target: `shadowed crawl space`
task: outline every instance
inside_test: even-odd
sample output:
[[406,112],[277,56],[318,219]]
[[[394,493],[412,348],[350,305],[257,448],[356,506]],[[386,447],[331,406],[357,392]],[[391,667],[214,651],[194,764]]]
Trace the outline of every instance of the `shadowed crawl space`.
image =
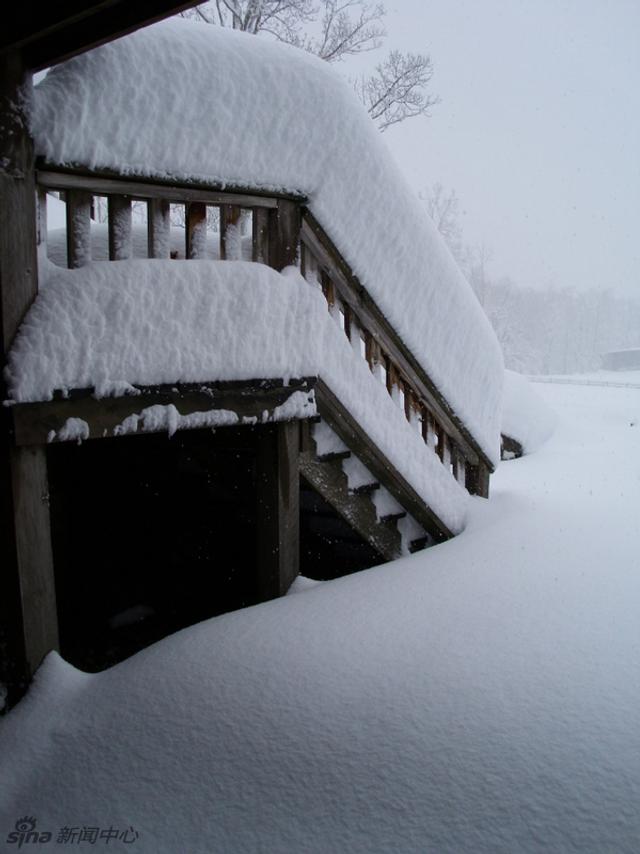
[[[156,434],[52,445],[48,450],[53,545],[62,656],[81,669],[94,672],[106,668],[168,634],[212,616],[257,603],[269,597],[260,583],[257,524],[261,509],[257,487],[259,442],[272,434],[271,426],[256,428],[182,431],[171,436]],[[335,577],[376,564],[380,558],[305,484],[301,504],[301,570],[311,578]]]

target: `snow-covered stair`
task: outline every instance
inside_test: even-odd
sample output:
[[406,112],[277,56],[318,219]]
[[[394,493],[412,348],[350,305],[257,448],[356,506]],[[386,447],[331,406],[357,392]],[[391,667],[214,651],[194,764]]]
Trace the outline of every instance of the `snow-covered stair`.
[[424,530],[375,478],[355,455],[321,418],[317,418],[305,425],[305,435],[300,455],[300,474],[311,487],[385,560],[392,560],[404,553],[415,552],[437,541]]

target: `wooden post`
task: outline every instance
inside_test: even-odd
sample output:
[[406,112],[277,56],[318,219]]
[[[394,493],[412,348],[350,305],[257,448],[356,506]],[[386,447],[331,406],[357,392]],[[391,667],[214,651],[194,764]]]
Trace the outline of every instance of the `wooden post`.
[[241,222],[242,210],[240,207],[231,205],[222,205],[220,208],[220,256],[221,260],[241,260],[242,256],[241,245]]
[[[18,449],[13,446],[10,408],[1,407],[0,418],[0,681],[8,685],[10,706],[17,701],[38,664],[48,651],[57,647],[57,622],[48,507],[46,503],[47,485],[44,447]],[[37,292],[36,239],[36,192],[32,141],[27,131],[28,123],[21,106],[31,90],[31,75],[23,67],[18,51],[0,53],[0,155],[3,159],[0,181],[1,204],[0,211],[0,349],[4,361],[18,327]],[[0,394],[6,399],[5,383],[0,379]]]
[[252,260],[261,263],[268,264],[269,260],[269,210],[266,208],[253,208],[252,236]]
[[300,431],[298,422],[280,422],[263,430],[259,440],[257,469],[258,533],[258,553],[257,557],[259,598],[263,601],[284,595],[299,572],[299,453]]
[[329,275],[323,270],[321,273],[321,287],[328,305],[329,311],[333,316],[335,311],[336,297],[334,284]]
[[132,257],[132,220],[131,199],[127,196],[108,196],[108,232],[109,254],[110,260],[126,260]]
[[160,199],[150,199],[147,203],[148,249],[148,257],[169,259],[170,254],[170,205],[168,200]]
[[206,204],[199,202],[189,202],[185,206],[186,259],[202,259],[206,257]]
[[279,198],[277,208],[270,210],[269,225],[269,265],[279,271],[288,266],[296,263],[300,238],[301,224],[301,216],[300,205],[296,202]]
[[472,495],[476,495],[487,498],[489,497],[489,488],[490,474],[488,469],[484,464],[480,463],[477,465],[467,465],[466,488]]
[[68,268],[78,268],[90,263],[92,255],[91,244],[91,232],[90,228],[91,216],[92,194],[78,190],[68,190],[66,196],[67,260]]

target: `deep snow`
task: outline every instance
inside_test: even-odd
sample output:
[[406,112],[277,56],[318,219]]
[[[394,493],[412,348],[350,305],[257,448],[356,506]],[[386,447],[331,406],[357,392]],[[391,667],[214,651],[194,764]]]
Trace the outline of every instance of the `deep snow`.
[[133,825],[141,834],[136,844],[112,848],[157,854],[229,852],[427,852],[435,854],[513,854],[517,852],[636,853],[640,847],[640,620],[640,528],[640,391],[632,389],[540,385],[538,391],[560,414],[557,432],[536,454],[502,464],[493,480],[491,500],[474,499],[470,524],[460,537],[425,552],[350,577],[314,585],[298,582],[296,595],[205,622],[169,638],[100,675],[83,675],[51,654],[26,698],[0,725],[0,832],[6,833],[20,815],[36,815],[40,829],[72,825]]
[[298,49],[223,28],[173,20],[151,26],[56,66],[35,89],[32,124],[37,153],[53,164],[80,164],[95,169],[111,169],[131,174],[304,193],[313,213],[390,322],[490,458],[499,459],[499,419],[503,374],[502,354],[492,328],[440,235],[392,158],[381,137],[349,85],[328,64]]
[[[132,386],[223,381],[321,377],[376,444],[453,533],[463,528],[470,497],[406,418],[404,412],[370,370],[367,362],[352,346],[330,312],[321,290],[305,281],[294,266],[280,273],[262,264],[241,261],[141,260],[97,262],[73,271],[50,266],[46,283],[28,312],[9,353],[5,374],[11,400],[21,402],[51,399],[55,390],[94,388],[97,397],[136,391]],[[120,424],[119,433],[165,427],[172,433],[180,418],[174,408],[152,407]],[[182,419],[182,425],[219,425],[220,413],[197,413]],[[301,393],[290,402],[301,405],[279,413],[290,418],[313,415]],[[75,437],[81,425],[67,425]]]
[[502,434],[518,441],[525,454],[537,450],[552,434],[556,424],[556,415],[540,396],[530,381],[522,375],[505,369],[505,378],[501,430]]

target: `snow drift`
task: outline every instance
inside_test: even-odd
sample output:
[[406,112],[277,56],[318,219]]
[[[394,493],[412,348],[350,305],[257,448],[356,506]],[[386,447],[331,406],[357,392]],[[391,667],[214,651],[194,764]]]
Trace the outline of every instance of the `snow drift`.
[[404,341],[493,462],[499,459],[499,415],[503,376],[502,356],[495,336],[471,290],[424,210],[407,186],[375,128],[348,85],[327,64],[301,51],[243,33],[176,20],[155,25],[82,55],[54,68],[35,89],[32,123],[37,153],[53,164],[79,164],[94,169],[109,168],[126,174],[304,193],[311,210]]
[[554,431],[557,420],[556,414],[540,396],[527,378],[513,371],[504,371],[504,395],[502,407],[502,434],[521,443],[524,454],[531,454],[544,444]]
[[[135,844],[112,847],[142,854],[273,852],[280,854],[425,854],[541,854],[637,854],[640,837],[640,727],[640,623],[638,430],[639,391],[546,386],[543,391],[563,413],[557,433],[537,454],[497,469],[491,501],[474,499],[471,523],[460,537],[411,557],[194,626],[97,675],[85,675],[51,654],[25,700],[0,723],[0,838],[21,815],[35,815],[42,830],[77,825],[132,827],[141,835]],[[42,847],[67,852],[67,845]]]
[[557,418],[554,412],[538,394],[526,377],[506,369],[502,417],[502,434],[519,442],[525,454],[534,452],[551,436],[556,426]]

